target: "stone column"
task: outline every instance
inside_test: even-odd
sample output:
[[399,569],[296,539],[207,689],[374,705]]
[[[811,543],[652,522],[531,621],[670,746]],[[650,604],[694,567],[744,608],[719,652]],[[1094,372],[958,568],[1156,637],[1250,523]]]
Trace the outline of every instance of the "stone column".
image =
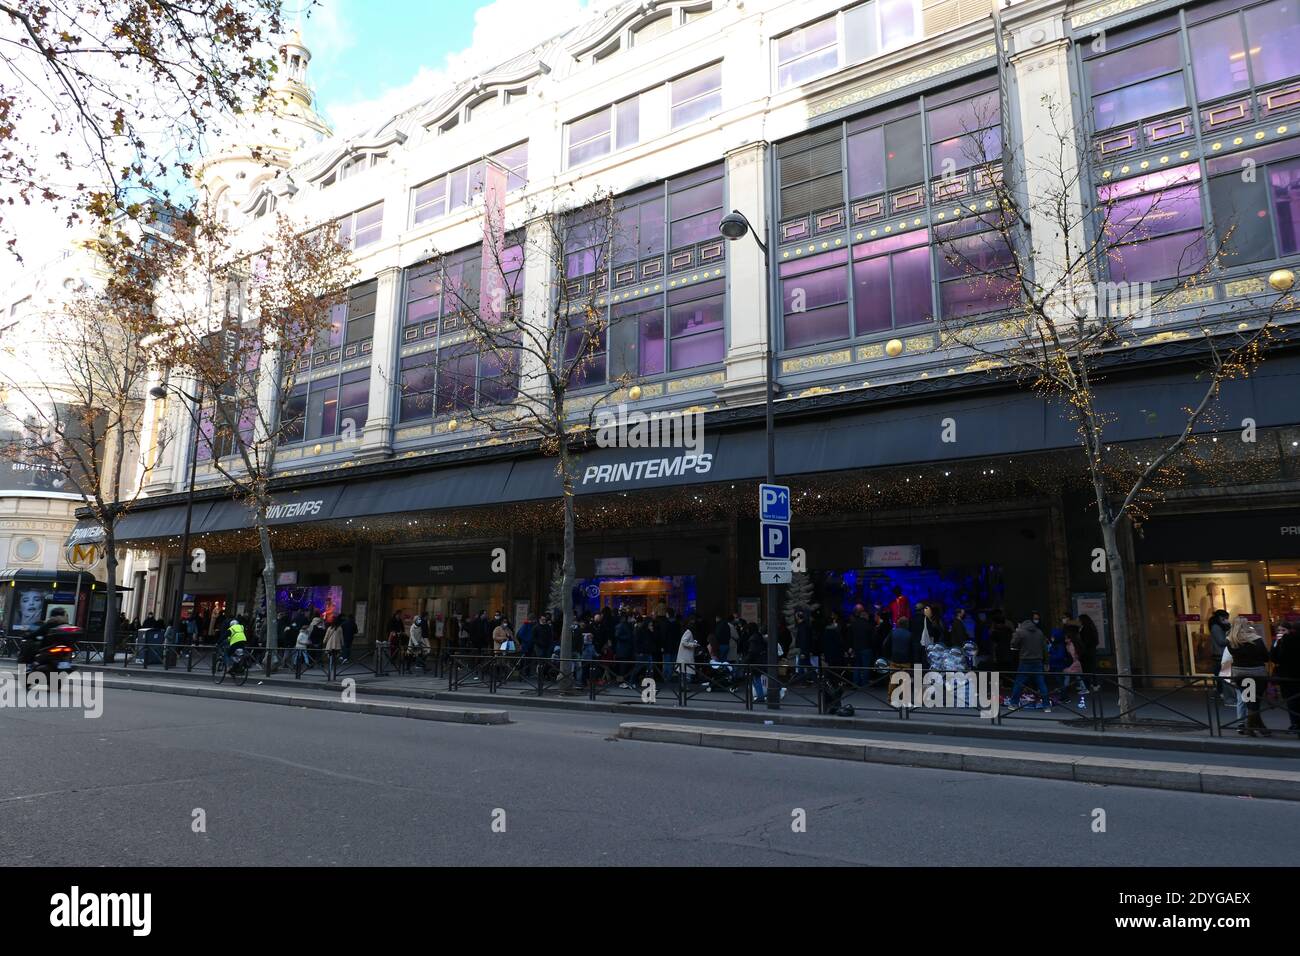
[[[1078,193],[1077,132],[1072,104],[1069,43],[1064,34],[1064,23],[1058,14],[1012,27],[1016,52],[1009,57],[1013,78],[1009,108],[1016,114],[1017,123],[1007,131],[1008,143],[1016,144],[1012,169],[1007,171],[1009,183],[1012,176],[1023,179],[1021,202],[1028,202],[1036,285],[1045,289],[1054,286],[1065,270],[1068,258],[1076,257],[1085,239],[1080,225],[1067,237],[1061,233],[1060,216],[1053,216],[1040,202],[1070,188],[1071,218],[1080,222],[1081,197]],[[1086,285],[1089,281],[1086,273],[1076,277],[1073,283]]]
[[367,421],[361,440],[361,454],[368,457],[383,457],[391,455],[392,450],[396,397],[400,380],[398,357],[402,324],[401,308],[402,300],[400,285],[401,269],[390,267],[378,272],[375,320],[373,333]]
[[[726,383],[720,391],[728,402],[762,400],[766,374],[765,360],[770,324],[767,320],[769,283],[764,265],[764,255],[752,234],[727,244],[727,266],[728,346],[726,360]],[[768,243],[768,214],[766,189],[767,143],[760,139],[726,152],[728,207],[744,214],[763,243]]]

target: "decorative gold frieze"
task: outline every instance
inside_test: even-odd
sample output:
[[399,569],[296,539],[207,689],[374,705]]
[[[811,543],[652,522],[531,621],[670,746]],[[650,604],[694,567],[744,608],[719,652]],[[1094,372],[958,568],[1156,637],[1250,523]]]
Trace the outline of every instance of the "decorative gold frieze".
[[782,360],[781,368],[782,374],[794,374],[846,364],[852,361],[852,350],[847,348],[831,352],[795,357]]
[[936,342],[934,335],[923,335],[910,337],[903,340],[904,347],[906,352],[926,351],[935,348]]
[[672,394],[719,386],[725,381],[725,372],[717,372],[688,377],[668,382],[667,387],[667,393]]
[[970,51],[848,90],[837,93],[810,106],[809,117],[815,117],[849,105],[855,104],[960,68],[992,58],[997,54],[995,44],[987,44]]
[[1256,294],[1264,292],[1266,288],[1266,281],[1260,278],[1247,278],[1224,283],[1225,296],[1236,297]]
[[884,343],[877,343],[857,347],[857,360],[860,361],[879,359],[885,356]]
[[1113,1],[1071,16],[1071,25],[1076,28],[1090,24],[1149,4],[1154,0],[1111,0]]
[[1214,301],[1216,297],[1215,289],[1209,285],[1186,288],[1171,294],[1164,299],[1162,304],[1170,308],[1174,308],[1185,305]]

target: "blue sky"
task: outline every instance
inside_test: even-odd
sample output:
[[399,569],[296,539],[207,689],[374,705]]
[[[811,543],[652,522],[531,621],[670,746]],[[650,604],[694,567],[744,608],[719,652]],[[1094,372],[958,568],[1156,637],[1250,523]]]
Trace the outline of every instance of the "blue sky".
[[[471,76],[547,39],[594,8],[603,8],[617,0],[322,0],[302,22],[305,41],[314,54],[309,72],[319,106],[341,131],[380,120],[383,116],[434,93],[451,82]],[[286,0],[285,17],[291,22],[304,0]]]

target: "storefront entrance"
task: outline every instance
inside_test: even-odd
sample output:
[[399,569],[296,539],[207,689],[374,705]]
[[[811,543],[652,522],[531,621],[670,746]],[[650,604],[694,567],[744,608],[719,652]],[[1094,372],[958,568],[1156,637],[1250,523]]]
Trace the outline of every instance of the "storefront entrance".
[[[506,587],[505,583],[479,582],[475,583],[409,585],[390,585],[387,590],[385,605],[385,633],[394,613],[401,616],[404,627],[409,627],[412,618],[418,613],[433,623],[432,637],[444,636],[447,623],[452,620],[461,621],[477,616],[479,611],[486,611],[489,619],[499,612],[511,613],[506,603]],[[512,626],[517,627],[520,622],[511,621]]]
[[1209,674],[1218,672],[1222,655],[1215,652],[1209,634],[1209,616],[1216,610],[1226,610],[1232,618],[1246,616],[1270,644],[1277,624],[1288,621],[1300,621],[1300,534],[1294,511],[1255,511],[1177,516],[1152,519],[1136,546],[1145,605],[1148,668],[1151,674]]

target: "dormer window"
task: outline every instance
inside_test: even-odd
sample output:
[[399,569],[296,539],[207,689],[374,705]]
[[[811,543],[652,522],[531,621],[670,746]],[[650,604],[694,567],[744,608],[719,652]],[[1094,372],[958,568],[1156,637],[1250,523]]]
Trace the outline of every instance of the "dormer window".
[[500,96],[496,91],[482,97],[472,103],[467,109],[466,120],[471,121],[495,111],[503,105]]
[[630,46],[634,47],[648,42],[669,33],[673,27],[673,11],[667,11],[650,21],[644,22],[633,29],[630,35]]

